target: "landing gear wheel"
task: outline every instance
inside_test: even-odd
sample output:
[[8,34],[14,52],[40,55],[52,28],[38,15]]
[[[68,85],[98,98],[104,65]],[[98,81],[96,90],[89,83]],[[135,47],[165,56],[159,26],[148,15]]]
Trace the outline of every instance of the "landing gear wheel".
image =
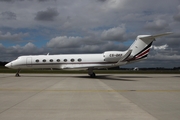
[[96,76],[97,75],[93,72],[93,68],[89,68],[88,71],[88,73],[91,78],[95,78]]
[[89,74],[91,78],[95,78],[96,76],[97,75],[93,72],[92,74]]
[[15,77],[20,77],[19,73],[16,73]]
[[20,77],[19,72],[20,74],[20,69],[18,69],[18,71],[16,73],[15,77]]

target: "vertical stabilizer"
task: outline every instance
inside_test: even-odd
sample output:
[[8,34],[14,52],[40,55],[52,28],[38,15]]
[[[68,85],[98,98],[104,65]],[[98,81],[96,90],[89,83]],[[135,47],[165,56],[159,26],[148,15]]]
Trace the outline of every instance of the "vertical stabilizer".
[[129,49],[133,50],[132,51],[130,57],[129,56],[128,61],[137,60],[142,59],[147,57],[150,50],[152,44],[156,37],[159,37],[171,34],[173,33],[168,32],[167,33],[155,35],[141,35],[137,36],[136,40],[134,42],[130,47]]

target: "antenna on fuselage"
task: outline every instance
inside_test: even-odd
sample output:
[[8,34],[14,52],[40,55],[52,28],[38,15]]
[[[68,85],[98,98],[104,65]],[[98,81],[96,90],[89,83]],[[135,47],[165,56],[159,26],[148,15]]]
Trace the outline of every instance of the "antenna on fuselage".
[[49,54],[50,53],[47,53],[47,57]]

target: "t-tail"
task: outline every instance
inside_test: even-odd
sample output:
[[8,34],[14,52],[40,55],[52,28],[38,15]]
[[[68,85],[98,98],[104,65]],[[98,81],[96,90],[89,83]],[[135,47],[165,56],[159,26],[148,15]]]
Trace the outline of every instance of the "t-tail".
[[155,42],[155,38],[167,35],[172,34],[171,32],[169,32],[165,33],[156,35],[141,35],[137,36],[136,40],[134,42],[130,47],[128,50],[132,50],[131,54],[130,55],[125,61],[129,61],[129,62],[143,59],[147,57],[150,50],[151,46],[153,42],[154,40]]

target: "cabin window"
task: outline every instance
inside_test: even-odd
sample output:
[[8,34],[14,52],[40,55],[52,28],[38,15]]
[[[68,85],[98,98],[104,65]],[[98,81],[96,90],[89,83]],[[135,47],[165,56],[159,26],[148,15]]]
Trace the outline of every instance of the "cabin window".
[[83,60],[80,58],[79,57],[78,62],[81,62]]
[[71,62],[74,62],[74,59],[71,59]]
[[60,62],[60,59],[57,59],[57,62]]
[[38,58],[36,61],[37,62],[39,62]]
[[64,59],[64,62],[67,62],[67,59]]
[[46,62],[45,58],[44,60],[43,58],[43,62]]
[[50,62],[53,62],[53,59],[50,59]]

